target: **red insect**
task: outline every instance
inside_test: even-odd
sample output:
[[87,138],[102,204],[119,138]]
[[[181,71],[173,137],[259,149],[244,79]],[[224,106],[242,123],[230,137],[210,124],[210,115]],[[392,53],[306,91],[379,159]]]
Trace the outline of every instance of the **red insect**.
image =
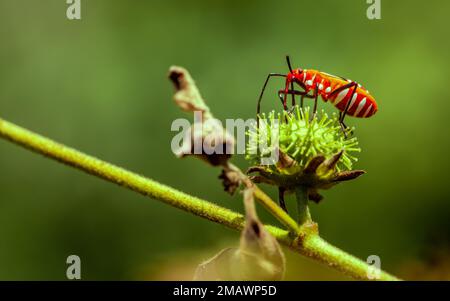
[[[340,111],[339,118],[339,122],[344,131],[345,128],[344,119],[346,115],[355,117],[366,118],[375,114],[378,108],[374,97],[370,95],[368,91],[354,81],[316,70],[296,69],[292,69],[289,56],[286,56],[289,72],[287,75],[276,73],[270,73],[265,82],[258,100],[257,111],[258,115],[260,112],[260,105],[263,94],[269,79],[274,76],[285,77],[285,88],[278,91],[278,95],[282,103],[285,110],[287,110],[287,95],[291,94],[292,100],[292,105],[295,105],[295,95],[300,95],[301,99],[300,105],[303,107],[303,98],[314,98],[313,116],[317,110],[317,99],[319,94],[325,102],[330,102]],[[304,91],[294,90],[294,83],[301,87]],[[313,91],[312,95],[307,93]]]

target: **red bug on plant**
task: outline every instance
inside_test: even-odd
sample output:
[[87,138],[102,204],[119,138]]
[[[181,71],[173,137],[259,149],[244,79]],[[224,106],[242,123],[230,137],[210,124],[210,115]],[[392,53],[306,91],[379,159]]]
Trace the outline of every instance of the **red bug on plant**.
[[[303,100],[305,97],[314,99],[313,117],[317,110],[317,99],[319,94],[325,102],[330,102],[340,111],[339,116],[339,122],[343,130],[345,129],[344,119],[346,115],[355,117],[366,118],[375,114],[378,109],[377,104],[374,98],[367,90],[357,83],[351,80],[319,71],[310,69],[292,69],[289,56],[286,56],[287,64],[289,68],[289,72],[287,75],[278,73],[270,73],[267,77],[258,100],[257,109],[257,114],[259,115],[261,102],[264,91],[268,82],[271,77],[285,77],[285,88],[278,91],[278,95],[282,103],[285,110],[287,110],[287,95],[291,94],[292,100],[292,105],[295,105],[295,95],[300,95],[301,99],[300,106],[303,107]],[[294,90],[294,84],[299,85],[304,91]],[[307,94],[313,90],[313,94]]]

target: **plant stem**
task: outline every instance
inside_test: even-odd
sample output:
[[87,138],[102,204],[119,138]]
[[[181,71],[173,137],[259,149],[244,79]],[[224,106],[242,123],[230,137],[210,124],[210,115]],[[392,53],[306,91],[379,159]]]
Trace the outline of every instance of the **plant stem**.
[[147,178],[91,156],[85,154],[29,131],[6,121],[0,119],[0,136],[33,151],[106,180],[113,183],[123,186],[141,194],[160,200],[170,205],[232,228],[241,228],[245,218],[240,214],[192,196]]
[[[236,230],[242,230],[244,225],[244,216],[240,214],[207,201],[189,195],[180,191],[119,167],[58,143],[6,121],[0,118],[0,137],[1,137],[28,149],[108,181],[125,187],[139,193],[164,202],[172,206]],[[299,236],[293,237],[290,232],[273,226],[266,226],[269,232],[282,243],[299,253],[324,263],[352,277],[360,279],[368,279],[367,274],[369,266],[362,261],[327,243],[317,235],[297,228]],[[380,274],[380,280],[399,280],[395,277],[383,271]],[[262,198],[266,198],[262,194],[258,194]],[[290,225],[290,220],[284,223]],[[284,218],[282,214],[277,217]],[[271,204],[267,199],[266,204]]]
[[266,210],[267,210],[276,218],[289,229],[289,231],[296,235],[300,235],[300,228],[298,223],[285,211],[265,193],[258,187],[236,166],[228,162],[227,161],[227,165],[222,167],[231,170],[238,173],[243,183],[248,187],[252,187],[254,197],[263,205]]
[[312,221],[308,205],[308,195],[307,188],[302,186],[300,186],[296,188],[295,193],[297,204],[298,225],[303,225],[307,223],[312,223]]

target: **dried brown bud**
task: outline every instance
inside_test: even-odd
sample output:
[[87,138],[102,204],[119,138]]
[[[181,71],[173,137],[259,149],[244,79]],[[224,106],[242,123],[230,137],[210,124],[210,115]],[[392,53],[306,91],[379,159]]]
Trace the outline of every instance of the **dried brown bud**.
[[241,184],[241,177],[237,171],[230,170],[228,169],[223,169],[220,175],[219,174],[219,179],[221,179],[224,187],[224,190],[230,194],[233,195],[237,189]]
[[225,165],[233,152],[235,144],[235,140],[233,136],[224,129],[220,121],[214,119],[209,108],[200,94],[193,80],[188,71],[181,67],[174,66],[169,69],[169,78],[174,84],[176,91],[174,95],[174,99],[176,103],[182,110],[195,113],[195,123],[187,130],[183,140],[183,144],[176,152],[177,157],[196,156],[214,166]]

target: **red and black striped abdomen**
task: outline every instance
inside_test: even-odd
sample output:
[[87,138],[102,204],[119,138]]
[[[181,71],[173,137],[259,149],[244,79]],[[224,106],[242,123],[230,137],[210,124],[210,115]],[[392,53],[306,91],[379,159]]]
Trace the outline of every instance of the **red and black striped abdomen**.
[[329,101],[342,112],[344,111],[348,103],[350,102],[346,115],[356,117],[365,118],[369,117],[373,115],[377,112],[377,105],[375,99],[363,88],[358,86],[354,94],[352,99],[350,99],[353,91],[353,87],[345,89],[328,97],[328,101]]
[[354,86],[338,92],[332,92],[353,82],[350,80],[334,76],[326,73],[321,73],[325,80],[329,85],[325,91],[321,94],[325,101],[329,101],[331,103],[342,112],[344,111],[349,102],[349,106],[346,115],[363,118],[369,117],[375,114],[378,108],[374,97],[364,88],[358,84],[355,92],[352,97]]
[[336,93],[335,91],[341,87],[342,87],[353,82],[347,79],[316,70],[311,69],[307,70],[295,69],[293,74],[299,81],[303,82],[307,92],[313,90],[317,87],[318,92],[324,100],[330,102],[343,113],[348,103],[350,102],[346,115],[357,117],[366,118],[372,116],[377,112],[377,104],[375,100],[364,87],[358,84],[356,91],[352,98],[350,100],[354,87],[347,88]]

